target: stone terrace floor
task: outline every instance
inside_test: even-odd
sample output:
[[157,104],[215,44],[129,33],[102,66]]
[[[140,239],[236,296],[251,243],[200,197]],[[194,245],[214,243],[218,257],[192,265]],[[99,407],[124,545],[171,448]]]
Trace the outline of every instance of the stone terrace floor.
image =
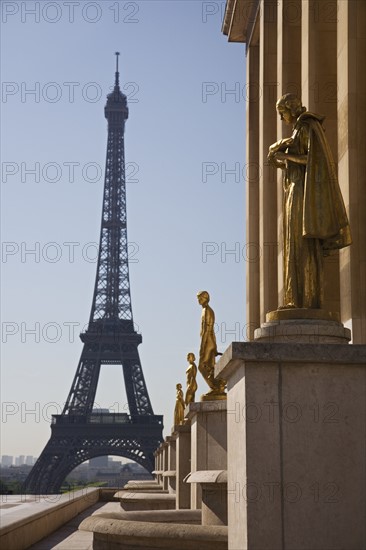
[[[44,539],[29,547],[32,550],[92,550],[93,546],[93,533],[78,530],[80,523],[86,518],[94,514],[102,513],[119,512],[121,509],[119,502],[99,502],[85,510],[80,514],[64,525],[59,529]],[[33,497],[28,497],[20,499],[20,497],[6,496],[7,502],[0,504],[1,511],[3,516],[16,513],[16,509],[30,510],[34,507]]]
[[[93,534],[90,532],[78,531],[79,524],[87,517],[94,514],[115,512],[117,513],[121,510],[119,502],[100,502],[90,507],[57,530],[53,533],[29,548],[29,550],[92,550],[92,540]],[[11,513],[11,509],[16,507],[15,503],[8,503],[0,507],[5,508],[7,513]]]
[[29,550],[92,550],[92,542],[93,534],[90,532],[79,531],[78,526],[85,518],[95,514],[102,513],[118,512],[121,510],[119,502],[106,502],[108,503],[99,502],[74,518],[59,529],[35,545],[31,546]]

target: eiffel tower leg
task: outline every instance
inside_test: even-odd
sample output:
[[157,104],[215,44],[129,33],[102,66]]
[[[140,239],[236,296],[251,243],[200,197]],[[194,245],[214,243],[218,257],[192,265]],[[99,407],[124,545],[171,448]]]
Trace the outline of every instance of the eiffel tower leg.
[[63,479],[59,480],[58,481],[57,472],[64,458],[65,452],[62,448],[62,442],[52,435],[45,448],[33,467],[24,484],[24,493],[41,495],[58,493],[62,483]]
[[153,415],[153,411],[147,390],[137,347],[136,347],[127,353],[122,353],[122,360],[124,379],[129,407],[130,413],[132,416],[139,415]]
[[93,353],[88,345],[84,345],[84,347],[77,369],[72,385],[71,389],[64,408],[63,414],[77,413],[80,414],[89,414],[92,412],[99,376],[101,364],[100,361],[100,345],[98,351]]

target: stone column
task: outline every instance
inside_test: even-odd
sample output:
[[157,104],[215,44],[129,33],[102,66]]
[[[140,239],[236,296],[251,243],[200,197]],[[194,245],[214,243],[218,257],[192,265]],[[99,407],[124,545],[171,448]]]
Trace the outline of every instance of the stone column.
[[158,456],[157,451],[158,450],[154,451],[153,456],[154,454],[154,469],[153,473],[155,476],[155,474],[158,469]]
[[[277,28],[277,68],[278,98],[286,93],[293,93],[301,98],[301,0],[278,0]],[[277,170],[277,231],[279,247],[277,252],[278,290],[278,304],[281,305],[283,301],[283,195],[282,170]],[[280,119],[277,114],[277,140],[290,136],[291,130]]]
[[[227,470],[227,436],[226,413],[226,400],[219,401],[210,401],[195,403],[190,403],[186,409],[186,416],[191,422],[191,474],[198,471],[215,470]],[[196,483],[192,483],[191,488],[191,509],[197,509],[201,508],[202,497],[200,485]]]
[[[323,126],[326,131],[327,139],[331,148],[335,163],[337,163],[337,18],[337,0],[332,0],[302,0],[302,101],[308,110],[326,116]],[[340,312],[339,259],[339,253],[337,252],[325,258],[324,269],[324,279],[326,283],[324,289],[324,309],[334,312]]]
[[228,381],[228,504],[229,550],[256,548],[263,550],[283,549],[300,550],[323,550],[328,547],[334,550],[358,550],[366,547],[366,349],[366,345],[233,343],[218,363],[215,373]]
[[247,324],[248,322],[247,338],[252,340],[254,336],[254,330],[260,326],[260,266],[261,248],[259,240],[259,194],[260,180],[259,157],[259,100],[260,96],[259,77],[259,45],[253,45],[248,49],[247,62],[247,96],[246,119],[247,128],[246,149],[247,166],[246,175],[246,252],[245,256],[247,281],[246,298]]
[[278,249],[277,236],[277,196],[276,171],[268,163],[267,158],[269,146],[276,141],[277,131],[277,117],[275,105],[278,94],[277,71],[277,1],[269,0],[261,0],[259,51],[259,82],[260,86],[259,117],[260,122],[259,131],[259,163],[261,174],[259,193],[259,229],[261,250],[260,263],[260,321],[264,323],[266,312],[276,309],[278,305],[277,278],[277,253]]
[[190,485],[184,482],[185,479],[191,471],[191,430],[190,425],[182,425],[180,426],[175,426],[172,430],[172,438],[174,438],[176,442],[176,509],[190,509]]
[[[301,0],[278,0],[277,31],[277,78],[279,86],[279,96],[288,93],[293,93],[301,98]],[[282,138],[282,130],[286,131],[284,138],[288,133],[288,129],[277,116],[279,134],[278,138]]]
[[159,484],[162,485],[163,462],[163,444],[161,443],[156,452],[157,454],[157,467],[156,478]]
[[342,322],[352,330],[353,343],[366,343],[366,232],[365,214],[366,210],[366,130],[365,126],[366,116],[366,80],[365,73],[366,29],[366,3],[353,0],[345,1],[339,0],[337,18],[338,72],[338,176],[345,204],[348,211],[353,241],[352,245],[340,252],[340,277]]
[[168,444],[165,440],[162,445],[162,482],[163,490],[168,490],[168,477],[163,474],[168,471]]
[[164,472],[164,477],[168,477],[168,487],[169,493],[174,494],[176,493],[176,439],[170,436],[166,436],[166,441],[168,444],[168,471]]

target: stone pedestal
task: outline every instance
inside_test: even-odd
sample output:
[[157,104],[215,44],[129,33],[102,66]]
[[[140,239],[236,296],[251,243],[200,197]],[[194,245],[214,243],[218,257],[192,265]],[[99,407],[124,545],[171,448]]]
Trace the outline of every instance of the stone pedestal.
[[131,493],[138,492],[168,492],[163,490],[161,486],[155,482],[147,483],[142,484],[139,480],[131,480],[126,484],[124,485],[123,490],[124,491],[130,491]]
[[336,344],[348,344],[351,338],[350,330],[344,327],[341,323],[329,321],[317,321],[304,320],[300,321],[275,321],[263,323],[260,328],[255,330],[254,335],[255,341],[260,342],[283,343],[289,344],[296,343],[313,343]]
[[122,510],[127,511],[159,510],[171,510],[175,509],[175,496],[163,491],[152,491],[148,492],[138,491],[135,492],[127,490],[128,491],[118,491],[114,496],[119,499]]
[[[204,470],[227,470],[227,424],[226,411],[227,407],[226,400],[194,403],[190,403],[186,409],[185,416],[191,423],[191,473]],[[200,484],[194,483],[191,486],[191,509],[197,509],[201,508],[202,497]]]
[[161,477],[162,475],[162,484],[163,490],[168,490],[168,477],[163,474],[169,470],[168,463],[168,444],[165,440],[162,444],[162,469],[161,467],[162,472]]
[[162,480],[163,468],[163,443],[161,443],[157,449],[154,454],[155,458],[155,469],[153,473],[158,484],[162,486],[163,484]]
[[[227,550],[227,526],[206,526],[190,524],[186,526],[187,521],[180,522],[178,517],[175,523],[166,523],[163,517],[159,520],[143,521],[113,520],[96,515],[88,518],[82,522],[79,529],[93,532],[93,550],[155,550],[162,549],[183,550]],[[175,514],[181,515],[183,511],[174,511]]]
[[227,525],[227,470],[218,470],[220,471],[211,470],[209,471],[199,471],[189,475],[187,482],[189,483],[200,484],[202,495],[202,525]]
[[174,438],[176,443],[176,509],[190,509],[190,485],[184,482],[184,480],[191,471],[191,429],[190,425],[183,425],[181,426],[175,426],[172,430],[172,438]]
[[174,438],[170,436],[166,436],[166,441],[168,444],[168,470],[164,472],[163,476],[168,478],[168,489],[169,493],[174,494],[176,493],[176,442]]
[[360,550],[366,546],[366,347],[358,345],[233,343],[220,360],[215,373],[228,381],[228,504],[229,550],[256,548],[263,550],[285,549],[298,550],[345,550]]
[[128,489],[132,486],[144,487],[149,486],[153,487],[156,489],[161,489],[161,488],[156,480],[132,480],[134,479],[130,480],[125,484],[124,489]]

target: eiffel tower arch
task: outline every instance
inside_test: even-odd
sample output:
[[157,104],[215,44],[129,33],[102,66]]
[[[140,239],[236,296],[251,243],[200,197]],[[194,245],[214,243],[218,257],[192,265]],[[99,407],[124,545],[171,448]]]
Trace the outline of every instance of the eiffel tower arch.
[[[124,140],[125,121],[128,117],[127,97],[120,90],[117,52],[114,90],[107,97],[105,116],[108,121],[108,137],[99,252],[93,299],[88,327],[80,336],[83,343],[83,348],[74,379],[62,414],[52,416],[51,437],[24,483],[24,492],[36,494],[57,493],[66,476],[77,466],[88,459],[105,455],[115,455],[134,460],[151,472],[154,466],[153,453],[162,440],[163,416],[154,414],[145,381],[138,350],[142,337],[134,328],[131,300],[128,256]],[[93,408],[101,366],[106,367],[111,364],[120,364],[122,368],[129,409],[129,413],[97,413]]]

